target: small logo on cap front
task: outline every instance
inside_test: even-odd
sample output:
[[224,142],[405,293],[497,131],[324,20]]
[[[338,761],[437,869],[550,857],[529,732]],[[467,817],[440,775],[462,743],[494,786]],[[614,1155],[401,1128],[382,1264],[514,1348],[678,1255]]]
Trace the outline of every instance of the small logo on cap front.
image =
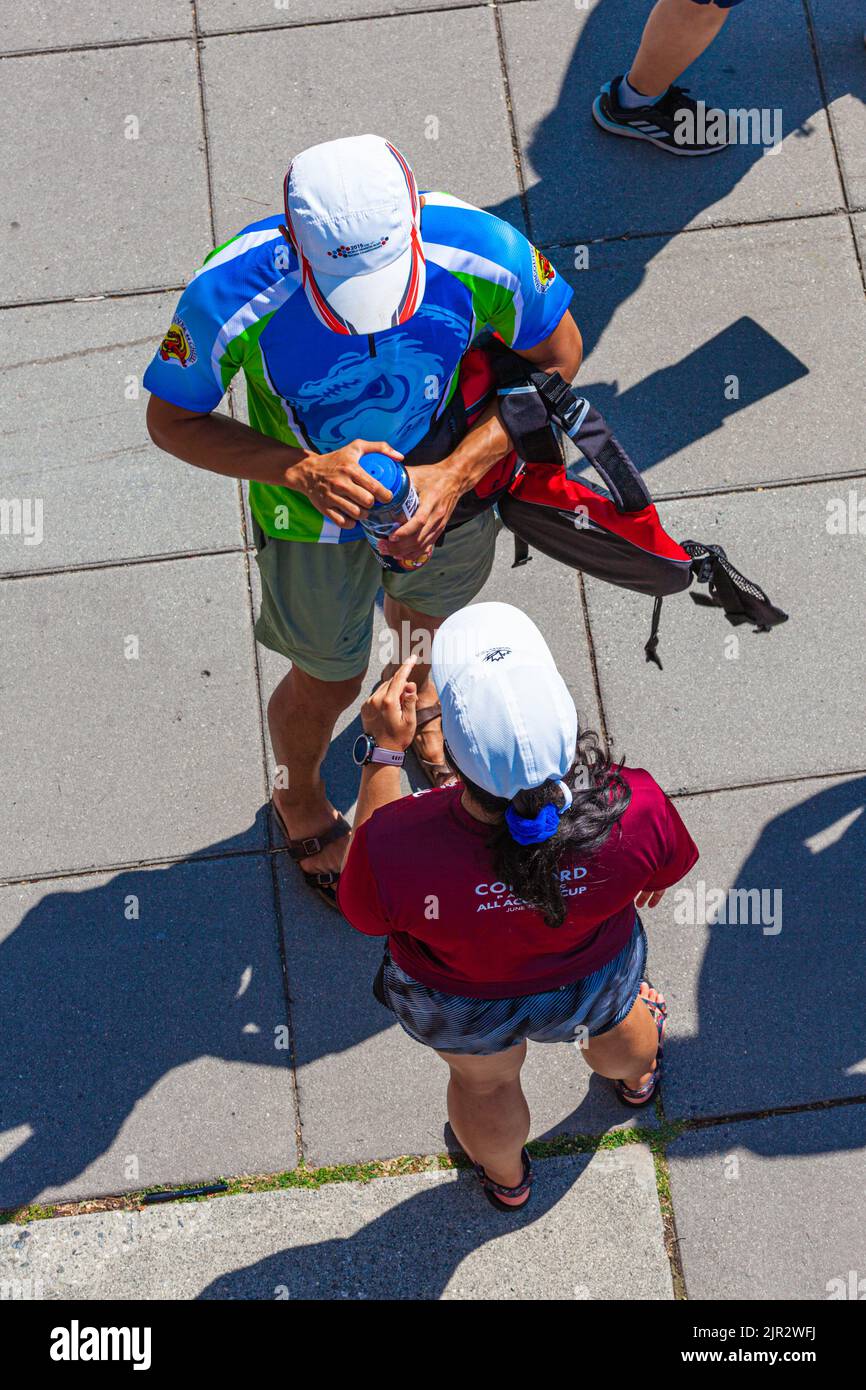
[[487,662],[501,661],[507,656],[511,654],[512,649],[505,647],[494,647],[481,654],[481,659]]
[[328,250],[327,255],[332,258],[343,259],[365,254],[377,250],[386,245],[389,240],[389,236],[384,236],[376,240],[365,243],[359,243],[352,245],[342,245],[333,250]]

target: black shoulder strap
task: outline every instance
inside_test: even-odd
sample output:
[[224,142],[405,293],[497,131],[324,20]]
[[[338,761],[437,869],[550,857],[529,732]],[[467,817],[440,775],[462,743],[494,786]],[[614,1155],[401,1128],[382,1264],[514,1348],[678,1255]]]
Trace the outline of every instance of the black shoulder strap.
[[540,397],[530,378],[530,364],[495,338],[484,345],[494,371],[501,417],[519,455],[524,461],[561,465],[563,460],[560,445],[551,428],[550,416],[545,402]]
[[622,512],[640,511],[652,503],[652,499],[637,468],[612,433],[604,418],[585,398],[579,397],[559,373],[532,372],[530,380],[547,407],[550,415],[573,441],[603,479],[618,510]]
[[636,467],[612,433],[602,416],[557,373],[541,372],[498,340],[492,339],[484,345],[496,378],[500,412],[505,426],[521,458],[528,462],[561,462],[561,450],[550,427],[552,421],[570,437],[602,478],[620,512],[640,511],[650,504],[652,499]]

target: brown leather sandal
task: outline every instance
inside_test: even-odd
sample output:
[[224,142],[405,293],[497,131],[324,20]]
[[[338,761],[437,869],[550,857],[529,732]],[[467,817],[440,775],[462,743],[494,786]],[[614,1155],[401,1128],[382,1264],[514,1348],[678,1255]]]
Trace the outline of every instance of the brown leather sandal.
[[[454,771],[446,761],[438,762],[425,758],[421,753],[417,735],[428,723],[437,718],[441,719],[441,705],[437,699],[435,704],[416,710],[416,735],[411,745],[414,756],[422,772],[432,787],[437,788],[457,778]],[[379,681],[388,681],[393,675],[397,667],[393,662],[387,664],[382,670]]]
[[455,773],[446,761],[436,762],[423,756],[420,751],[418,736],[425,726],[437,718],[441,720],[442,710],[438,701],[433,705],[416,710],[416,734],[412,741],[412,751],[423,773],[433,787],[437,788],[455,779]]
[[[283,818],[275,803],[271,804],[283,834],[291,859],[295,862],[317,854],[328,845],[350,834],[351,828],[343,816],[339,816],[327,830],[316,836],[309,836],[298,839],[290,838]],[[301,870],[300,871],[306,883],[332,908],[339,911],[337,900],[337,887],[340,876],[338,871],[312,870]]]

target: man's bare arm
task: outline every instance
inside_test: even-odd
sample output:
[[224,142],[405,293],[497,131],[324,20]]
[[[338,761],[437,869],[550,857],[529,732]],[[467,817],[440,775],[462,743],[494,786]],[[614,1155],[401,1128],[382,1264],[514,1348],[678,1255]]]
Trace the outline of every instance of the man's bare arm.
[[553,333],[533,348],[521,351],[518,353],[541,370],[548,372],[558,371],[566,381],[571,382],[579,369],[582,361],[583,353],[583,344],[579,329],[571,313],[566,311]]
[[[481,417],[456,448],[449,461],[455,464],[455,471],[459,477],[461,494],[471,489],[484,475],[488,468],[512,448],[512,442],[504,427],[494,403]],[[553,333],[534,348],[518,353],[539,369],[548,372],[558,371],[566,381],[571,382],[579,369],[582,359],[582,339],[577,325],[570,312],[566,311]]]
[[363,470],[362,460],[364,452],[382,452],[398,459],[402,456],[385,442],[355,441],[334,452],[320,455],[295,448],[270,438],[225,415],[194,413],[152,395],[148,404],[147,427],[153,442],[161,449],[194,466],[228,477],[290,487],[306,496],[321,513],[342,527],[351,527],[378,500],[387,502],[392,494]]

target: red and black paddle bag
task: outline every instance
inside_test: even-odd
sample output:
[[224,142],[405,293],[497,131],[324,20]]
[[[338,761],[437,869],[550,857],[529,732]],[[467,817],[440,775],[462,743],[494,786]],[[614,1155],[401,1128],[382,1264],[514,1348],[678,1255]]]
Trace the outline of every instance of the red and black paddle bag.
[[[526,360],[493,339],[482,348],[470,349],[462,363],[458,390],[427,440],[406,458],[407,465],[432,461],[450,451],[496,395],[503,424],[517,447],[491,468],[475,489],[461,498],[448,530],[497,503],[503,524],[515,535],[515,565],[526,563],[531,547],[576,570],[655,599],[650,637],[645,647],[647,659],[661,666],[657,653],[661,598],[688,589],[693,578],[709,585],[709,597],[695,600],[723,608],[732,624],[750,623],[763,632],[787,619],[787,614],[772,604],[763,590],[736,571],[721,547],[690,541],[678,543],[666,532],[640,473],[599,414],[558,375],[533,371]],[[552,423],[567,433],[604,482],[604,490],[567,474],[560,442]]]

